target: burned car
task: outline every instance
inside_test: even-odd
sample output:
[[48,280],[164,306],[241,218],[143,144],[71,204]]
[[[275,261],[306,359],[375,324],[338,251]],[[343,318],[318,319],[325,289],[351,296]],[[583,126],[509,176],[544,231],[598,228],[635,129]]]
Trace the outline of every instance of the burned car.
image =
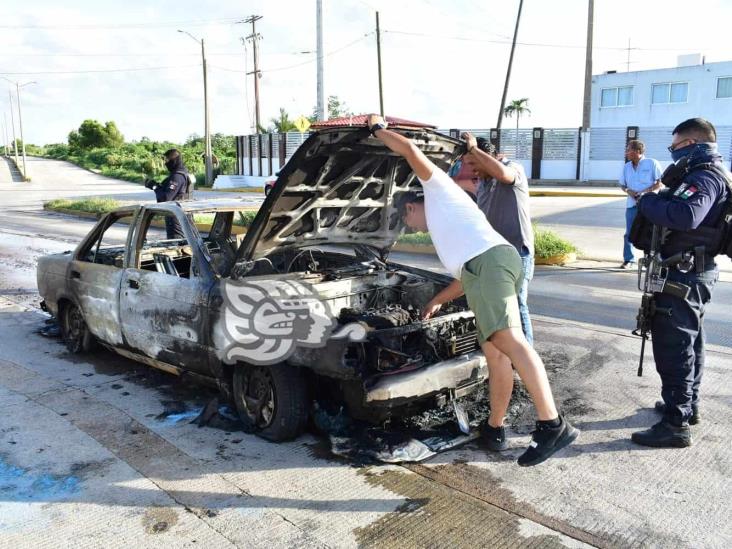
[[[444,306],[437,316],[423,321],[420,313],[429,300],[452,280],[448,276],[390,262],[389,253],[403,227],[394,205],[395,197],[417,183],[408,165],[362,128],[333,128],[311,135],[287,164],[244,235],[236,223],[245,208],[241,201],[221,201],[148,204],[122,207],[102,217],[74,251],[41,257],[38,264],[38,286],[45,308],[58,319],[66,345],[71,352],[84,352],[99,344],[122,355],[176,375],[186,375],[215,385],[235,406],[246,428],[274,441],[295,437],[305,426],[314,402],[325,401],[341,406],[354,418],[377,423],[475,392],[487,378],[486,362],[478,346],[475,319],[463,299]],[[316,301],[336,326],[321,343],[294,346],[282,361],[249,361],[232,352],[226,326],[232,315],[226,289],[238,284],[259,288],[264,300],[271,287],[297,284],[315,295],[288,300],[294,311],[307,300]],[[396,129],[411,138],[438,165],[446,169],[459,153],[461,142],[429,130]],[[168,215],[178,219],[186,238],[167,241],[161,226]],[[293,317],[263,310],[261,317],[272,333],[293,327],[276,319]],[[244,330],[239,334],[260,349],[268,342]],[[348,326],[361,332],[360,337],[341,337]],[[207,216],[211,228],[193,223]]]

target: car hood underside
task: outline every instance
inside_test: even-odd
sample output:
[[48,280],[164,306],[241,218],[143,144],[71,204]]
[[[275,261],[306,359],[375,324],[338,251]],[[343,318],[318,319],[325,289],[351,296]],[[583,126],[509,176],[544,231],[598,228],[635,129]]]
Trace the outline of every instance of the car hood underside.
[[[405,160],[388,149],[364,128],[349,127],[323,130],[310,136],[281,171],[276,184],[262,206],[239,250],[238,259],[253,259],[265,256],[280,247],[297,247],[321,244],[362,244],[386,251],[395,243],[403,227],[394,205],[394,197],[419,184]],[[400,133],[408,137],[441,169],[446,171],[463,149],[460,141],[433,131],[394,128]]]

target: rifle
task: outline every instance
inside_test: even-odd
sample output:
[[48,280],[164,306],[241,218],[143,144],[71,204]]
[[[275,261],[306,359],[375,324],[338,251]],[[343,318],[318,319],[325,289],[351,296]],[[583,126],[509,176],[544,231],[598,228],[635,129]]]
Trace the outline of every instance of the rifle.
[[643,362],[646,342],[649,338],[652,319],[657,313],[671,317],[673,311],[669,308],[661,308],[656,306],[655,293],[663,293],[686,299],[690,290],[689,286],[676,282],[668,280],[668,266],[688,262],[687,254],[677,254],[665,260],[662,259],[660,251],[662,241],[669,230],[654,224],[652,234],[650,249],[638,263],[638,289],[643,292],[641,304],[636,317],[637,323],[636,329],[632,331],[633,335],[640,336],[642,340],[637,376],[641,377],[643,373]]

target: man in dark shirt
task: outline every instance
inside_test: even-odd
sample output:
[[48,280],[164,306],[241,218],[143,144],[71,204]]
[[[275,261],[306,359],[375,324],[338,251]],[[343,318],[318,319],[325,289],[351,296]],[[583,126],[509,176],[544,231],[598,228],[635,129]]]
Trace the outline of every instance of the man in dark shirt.
[[[164,153],[165,166],[171,174],[159,184],[151,180],[145,180],[145,186],[154,191],[158,203],[162,202],[177,201],[188,198],[189,192],[189,174],[182,161],[182,157],[177,149],[170,149]],[[168,239],[177,239],[184,238],[184,234],[180,225],[176,218],[172,216],[166,216],[165,220],[166,228],[166,235]]]
[[468,151],[462,158],[462,162],[472,169],[479,178],[475,186],[477,203],[491,224],[518,252],[521,257],[523,268],[523,277],[518,297],[523,330],[528,342],[533,345],[533,332],[528,305],[528,286],[534,271],[534,236],[530,217],[528,181],[522,166],[517,163],[498,156],[495,147],[486,140],[478,139],[467,132],[462,135],[466,142]]
[[638,201],[639,213],[652,223],[670,231],[661,246],[662,256],[666,259],[680,252],[688,252],[692,260],[691,265],[679,263],[669,267],[667,280],[688,286],[689,292],[686,299],[663,292],[656,292],[653,297],[658,310],[652,319],[651,330],[655,363],[662,382],[662,402],[657,402],[655,408],[664,418],[649,430],[633,433],[632,440],[638,444],[656,447],[683,447],[692,445],[690,426],[699,422],[699,391],[704,365],[704,336],[703,323],[705,308],[711,300],[713,288],[719,276],[713,255],[716,251],[701,247],[709,244],[709,234],[715,235],[727,205],[730,176],[718,151],[714,126],[704,119],[694,118],[681,123],[673,130],[670,151],[675,164],[670,169],[678,169],[681,175],[669,184],[669,189],[658,194],[646,191]]

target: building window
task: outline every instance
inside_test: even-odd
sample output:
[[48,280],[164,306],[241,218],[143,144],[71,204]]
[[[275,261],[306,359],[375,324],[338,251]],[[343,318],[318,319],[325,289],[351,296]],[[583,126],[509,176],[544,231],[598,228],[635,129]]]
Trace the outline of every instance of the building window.
[[601,107],[610,107],[633,106],[633,87],[630,86],[623,87],[603,88],[601,92]]
[[652,85],[652,104],[678,103],[683,103],[687,102],[688,92],[688,83],[684,82],[678,82],[676,83],[660,83]]
[[732,97],[732,77],[724,77],[722,78],[718,78],[717,83],[717,91],[716,98],[728,98]]

